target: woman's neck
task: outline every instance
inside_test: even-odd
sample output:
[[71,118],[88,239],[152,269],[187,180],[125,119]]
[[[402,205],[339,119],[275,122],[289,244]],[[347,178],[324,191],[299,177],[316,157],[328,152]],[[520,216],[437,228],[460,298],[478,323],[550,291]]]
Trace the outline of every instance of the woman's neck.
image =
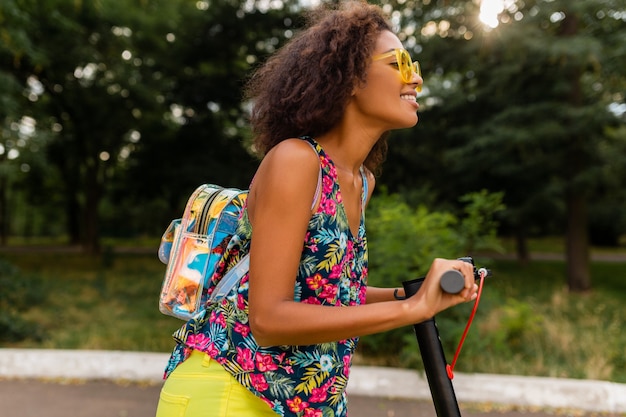
[[330,131],[314,139],[322,146],[324,150],[332,160],[336,168],[345,173],[354,175],[358,174],[360,169],[372,148],[380,136],[374,137],[358,129],[353,129],[349,130],[337,128]]

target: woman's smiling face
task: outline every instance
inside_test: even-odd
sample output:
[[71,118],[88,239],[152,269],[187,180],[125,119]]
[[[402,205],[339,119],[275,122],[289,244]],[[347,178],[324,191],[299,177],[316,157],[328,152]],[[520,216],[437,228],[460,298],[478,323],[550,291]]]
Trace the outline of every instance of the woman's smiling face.
[[[385,130],[413,127],[418,121],[417,111],[419,106],[416,100],[416,92],[415,88],[423,82],[422,78],[414,73],[410,83],[404,82],[398,68],[395,53],[390,56],[382,59],[372,60],[368,67],[368,72],[365,85],[356,88],[351,104],[371,122],[379,121]],[[373,56],[380,55],[398,48],[404,47],[396,35],[388,31],[382,31],[378,38]]]

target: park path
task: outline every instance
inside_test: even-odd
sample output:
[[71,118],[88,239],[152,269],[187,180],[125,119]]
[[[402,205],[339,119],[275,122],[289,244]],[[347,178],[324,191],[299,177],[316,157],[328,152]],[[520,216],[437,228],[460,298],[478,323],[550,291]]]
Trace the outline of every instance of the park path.
[[[117,383],[113,381],[96,380],[92,381],[48,381],[39,379],[13,380],[0,380],[0,417],[135,417],[154,417],[160,390],[160,384]],[[349,396],[349,417],[436,417],[434,406],[428,401],[365,396]],[[497,407],[490,404],[467,405],[461,404],[462,417],[571,417],[614,416],[610,414],[593,414],[569,409],[542,409],[537,407],[503,406]]]

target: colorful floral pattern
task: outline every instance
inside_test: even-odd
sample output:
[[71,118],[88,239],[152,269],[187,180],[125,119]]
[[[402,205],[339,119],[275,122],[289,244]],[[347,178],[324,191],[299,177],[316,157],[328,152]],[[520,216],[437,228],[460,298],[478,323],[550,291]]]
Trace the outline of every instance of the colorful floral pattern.
[[[358,341],[357,338],[315,345],[259,347],[251,334],[248,322],[248,275],[244,275],[239,286],[218,304],[209,306],[203,314],[187,322],[174,336],[178,343],[172,354],[165,374],[166,378],[194,349],[207,353],[218,362],[242,384],[266,402],[278,415],[286,417],[342,417],[347,415],[346,389],[352,357]],[[307,137],[319,154],[322,170],[322,188],[319,207],[310,220],[294,289],[294,299],[299,302],[340,307],[363,304],[365,300],[367,269],[367,247],[363,211],[357,236],[352,235],[342,202],[335,166],[316,142]],[[245,209],[237,233],[241,246],[229,254],[223,265],[231,265],[248,250],[251,229]],[[366,195],[366,177],[363,173],[363,202]]]

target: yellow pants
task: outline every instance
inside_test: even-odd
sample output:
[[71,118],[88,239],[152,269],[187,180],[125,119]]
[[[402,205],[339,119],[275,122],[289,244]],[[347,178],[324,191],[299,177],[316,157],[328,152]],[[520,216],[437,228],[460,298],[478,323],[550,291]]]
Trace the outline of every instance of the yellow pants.
[[243,386],[218,363],[205,353],[193,351],[189,358],[179,365],[170,375],[165,382],[161,391],[156,417],[257,417],[261,416],[270,417],[276,417],[276,415],[266,403]]

